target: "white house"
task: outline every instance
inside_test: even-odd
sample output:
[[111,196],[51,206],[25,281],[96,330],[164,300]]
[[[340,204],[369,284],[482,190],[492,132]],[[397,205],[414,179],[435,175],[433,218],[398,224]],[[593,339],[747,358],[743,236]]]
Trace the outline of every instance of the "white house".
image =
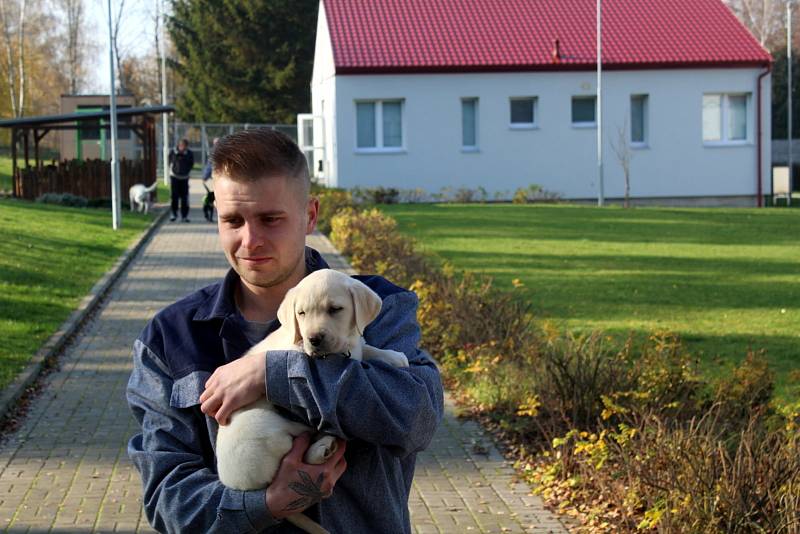
[[[598,198],[596,34],[595,0],[321,0],[319,11],[312,88],[312,114],[300,116],[299,134],[318,179],[331,186],[418,188],[434,193],[444,188],[482,188],[496,194],[535,184],[568,200]],[[770,56],[720,0],[603,0],[602,106],[604,195],[610,200],[624,195],[624,172],[615,147],[630,152],[631,196],[642,202],[755,205],[770,185]]]

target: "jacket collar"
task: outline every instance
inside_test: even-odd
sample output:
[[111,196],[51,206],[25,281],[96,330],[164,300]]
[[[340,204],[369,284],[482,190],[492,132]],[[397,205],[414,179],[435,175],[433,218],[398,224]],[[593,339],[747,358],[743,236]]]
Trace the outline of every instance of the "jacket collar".
[[[207,299],[199,306],[193,318],[196,321],[208,321],[218,319],[224,319],[235,314],[237,310],[234,298],[234,292],[240,281],[239,276],[231,267],[220,284],[216,285],[216,292],[212,286]],[[306,274],[322,269],[330,268],[327,263],[317,250],[305,246],[305,254]]]

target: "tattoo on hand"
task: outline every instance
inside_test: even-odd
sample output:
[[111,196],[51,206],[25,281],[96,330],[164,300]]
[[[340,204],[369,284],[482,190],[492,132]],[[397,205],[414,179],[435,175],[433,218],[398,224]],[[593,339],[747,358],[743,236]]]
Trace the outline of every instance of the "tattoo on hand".
[[321,486],[325,476],[321,473],[318,477],[315,483],[309,474],[304,471],[299,470],[298,473],[303,482],[293,482],[289,484],[289,488],[296,492],[301,497],[288,504],[284,511],[289,511],[302,510],[320,501],[328,495],[322,492]]

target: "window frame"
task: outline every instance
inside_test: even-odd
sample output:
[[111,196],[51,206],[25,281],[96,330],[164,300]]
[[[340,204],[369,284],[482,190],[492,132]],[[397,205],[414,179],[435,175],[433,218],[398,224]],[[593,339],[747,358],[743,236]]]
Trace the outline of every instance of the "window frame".
[[[509,129],[516,130],[524,130],[539,129],[539,124],[538,120],[539,112],[539,100],[538,96],[532,95],[526,96],[515,96],[509,97]],[[519,101],[528,101],[529,99],[532,103],[533,122],[512,122],[512,102]]]
[[[571,100],[571,105],[570,109],[571,113],[571,126],[574,128],[597,128],[597,95],[572,95]],[[591,100],[594,104],[594,121],[582,121],[576,122],[574,119],[574,104],[575,100]]]
[[[650,146],[650,95],[646,93],[632,93],[630,102],[631,110],[631,128],[630,137],[627,141],[631,144],[631,148],[645,148]],[[633,101],[638,98],[642,100],[642,138],[640,141],[633,138]]]
[[[461,152],[479,152],[479,112],[480,106],[478,97],[463,97],[460,99],[461,107]],[[474,145],[464,145],[464,111],[465,110],[464,105],[468,102],[474,102]]]
[[[744,91],[718,92],[703,92],[701,102],[701,137],[703,145],[709,147],[732,146],[744,146],[753,144],[753,122],[751,117],[752,101],[752,93]],[[704,108],[702,104],[702,100],[709,96],[716,96],[720,97],[720,139],[706,139],[704,115]],[[730,139],[729,135],[731,111],[730,110],[730,97],[744,97],[745,105],[744,113],[745,115],[745,134],[744,138],[738,139]]]
[[[360,154],[383,154],[402,153],[406,152],[406,137],[405,98],[382,98],[376,99],[365,98],[361,99],[354,99],[353,107],[354,111],[355,147],[354,152]],[[383,107],[385,103],[400,103],[400,146],[384,146]],[[372,104],[375,106],[374,110],[375,146],[363,147],[358,146],[358,104]]]

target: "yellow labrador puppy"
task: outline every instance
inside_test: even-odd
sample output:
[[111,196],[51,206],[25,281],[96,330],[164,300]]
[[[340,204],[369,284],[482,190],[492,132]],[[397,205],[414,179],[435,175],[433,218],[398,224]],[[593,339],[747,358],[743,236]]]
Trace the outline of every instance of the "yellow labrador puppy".
[[[323,269],[310,274],[286,294],[277,313],[281,327],[248,351],[247,355],[255,353],[262,354],[269,350],[299,350],[314,358],[339,353],[349,354],[351,360],[380,360],[396,367],[408,367],[406,355],[396,351],[375,348],[366,344],[362,336],[365,327],[375,319],[380,311],[382,302],[379,296],[363,283],[338,271]],[[233,413],[228,425],[219,427],[216,450],[218,473],[223,484],[234,489],[247,490],[264,488],[271,482],[283,457],[291,448],[293,437],[314,429],[282,417],[266,399],[261,399]],[[308,447],[304,460],[311,464],[323,464],[335,451],[335,439],[331,436],[323,435]],[[297,514],[287,519],[308,532],[326,532],[319,525],[301,514]]]

